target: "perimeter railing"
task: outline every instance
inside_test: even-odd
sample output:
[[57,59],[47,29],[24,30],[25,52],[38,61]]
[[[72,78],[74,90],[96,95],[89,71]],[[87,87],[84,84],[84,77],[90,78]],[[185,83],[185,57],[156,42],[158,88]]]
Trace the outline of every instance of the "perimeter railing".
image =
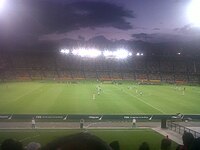
[[200,137],[200,133],[191,129],[181,125],[175,123],[171,121],[168,121],[167,124],[168,129],[169,129],[178,133],[182,135],[185,133],[183,132],[187,132],[192,133],[195,138],[196,138]]

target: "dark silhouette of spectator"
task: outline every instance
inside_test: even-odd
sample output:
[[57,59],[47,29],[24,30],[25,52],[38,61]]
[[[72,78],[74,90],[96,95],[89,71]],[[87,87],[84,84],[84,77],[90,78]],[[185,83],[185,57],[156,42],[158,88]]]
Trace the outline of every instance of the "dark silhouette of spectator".
[[40,143],[32,142],[31,142],[27,145],[26,150],[39,150],[41,147]]
[[167,137],[161,140],[161,150],[170,150],[171,148],[171,143],[172,143],[170,139],[168,137],[167,135]]
[[192,150],[200,150],[200,137],[199,137],[195,139],[192,146]]
[[184,132],[184,133],[182,137],[184,148],[184,149],[188,149],[187,150],[191,149],[194,139],[194,138],[193,134],[188,132]]
[[182,135],[183,145],[179,145],[176,149],[177,150],[191,150],[193,146],[194,138],[193,134],[188,132],[184,132],[183,137]]
[[1,150],[23,150],[23,146],[21,142],[13,140],[14,139],[7,139],[3,141],[1,146]]
[[147,142],[143,142],[139,147],[139,150],[150,150],[149,146]]
[[80,133],[72,135],[71,135],[57,139],[57,140],[51,142],[41,149],[44,150],[112,150],[112,148],[105,142],[96,136],[92,135],[88,133]]
[[112,149],[115,150],[120,150],[120,148],[119,141],[114,141],[109,144]]

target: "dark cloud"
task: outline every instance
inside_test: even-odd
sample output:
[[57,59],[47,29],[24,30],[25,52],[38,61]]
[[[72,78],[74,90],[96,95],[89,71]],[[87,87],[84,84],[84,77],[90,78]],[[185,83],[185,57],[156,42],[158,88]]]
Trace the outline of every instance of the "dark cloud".
[[20,5],[18,0],[13,2],[17,5],[10,7],[10,10],[7,21],[13,24],[12,26],[26,32],[38,32],[43,33],[68,31],[78,29],[82,27],[115,27],[119,29],[131,29],[132,27],[129,22],[126,21],[125,18],[132,18],[133,16],[132,12],[124,9],[124,8],[111,3],[96,1],[98,2],[89,2],[87,1],[85,2],[65,3],[62,1],[40,0],[21,0]]
[[140,33],[138,34],[133,34],[132,36],[134,40],[139,40],[152,43],[162,43],[173,42],[177,42],[187,41],[191,38],[189,37],[188,39],[188,37],[177,34],[173,34],[159,33],[148,34],[146,33]]
[[79,35],[78,38],[79,40],[84,41],[85,41],[85,38],[84,37]]
[[132,37],[138,40],[141,40],[146,41],[153,38],[155,34],[154,34],[140,33],[138,34],[133,34]]
[[[187,37],[185,33],[183,34],[175,34],[177,33],[171,34],[162,33],[150,34],[144,33],[134,34],[132,35],[133,39],[131,43],[132,47],[136,47],[143,50],[150,55],[152,54],[165,55],[173,55],[180,51],[185,55],[189,55],[193,54],[196,55],[200,55],[200,41],[199,43],[200,36],[200,32],[196,33],[196,35],[194,38],[194,32],[192,35],[191,33],[194,29],[191,32],[191,28],[187,26],[182,27],[184,28],[178,28],[173,30],[176,31],[181,32],[186,31],[191,34],[188,34]],[[189,30],[190,32],[187,31]]]
[[52,46],[53,48],[57,47],[61,48],[65,48],[80,47],[80,46],[87,47],[93,47],[103,49],[111,49],[111,50],[115,48],[122,47],[128,48],[129,46],[129,40],[110,40],[106,38],[107,37],[100,35],[102,36],[96,36],[91,38],[87,40],[77,39],[78,40],[67,38],[58,41],[54,41],[50,43],[54,43],[54,46]]
[[[131,11],[126,10],[122,7],[110,3],[97,1],[98,2],[78,2],[70,4],[69,7],[71,7],[75,9],[73,10],[76,15],[78,15],[78,23],[83,26],[90,27],[104,27],[102,26],[110,27],[114,27],[120,29],[126,30],[127,29],[131,29],[132,27],[129,22],[127,22],[125,18],[133,18],[133,12]],[[81,18],[80,18],[79,16],[81,16]]]
[[160,30],[160,28],[153,28],[153,30]]
[[192,36],[199,35],[200,37],[200,29],[191,25],[192,24],[188,24],[186,25],[182,26],[184,27],[179,28],[175,28],[174,30],[175,32],[187,35],[194,35]]
[[97,27],[112,27],[117,28],[123,30],[131,29],[132,27],[130,23],[125,18],[133,18],[133,12],[125,9],[124,8],[113,3],[104,2],[100,1],[81,1],[73,2],[58,0],[18,0],[16,1],[8,0],[9,5],[6,13],[5,11],[5,16],[0,18],[0,33],[1,31],[0,39],[0,43],[4,43],[8,41],[13,45],[18,45],[19,47],[24,44],[25,45],[31,45],[37,44],[39,37],[46,34],[57,33],[62,33],[87,27],[95,29]]
[[61,40],[57,42],[54,41],[53,43],[58,47],[65,48],[77,47],[81,46],[85,47],[89,47],[104,48],[113,47],[115,45],[113,41],[106,38],[107,37],[101,36],[96,36],[87,40],[77,39],[77,40],[66,38]]
[[180,28],[176,28],[173,30],[179,32],[184,33],[190,31],[192,28],[193,27],[189,24],[186,25]]
[[[174,42],[182,42],[191,41],[195,39],[193,35],[192,36],[188,35],[187,37],[184,33],[183,35],[175,33],[174,34],[170,33],[169,34],[165,33],[154,33],[150,34],[144,33],[140,33],[138,34],[133,34],[132,36],[134,40],[138,40],[151,43],[166,43],[171,42],[169,43]],[[195,37],[197,38],[196,39],[200,37],[200,35]]]

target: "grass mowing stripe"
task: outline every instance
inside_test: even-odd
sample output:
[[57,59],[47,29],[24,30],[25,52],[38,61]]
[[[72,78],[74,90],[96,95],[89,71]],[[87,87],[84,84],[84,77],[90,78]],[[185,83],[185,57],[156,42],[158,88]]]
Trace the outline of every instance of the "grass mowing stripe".
[[[160,112],[164,114],[165,114],[165,112],[159,109],[148,103],[144,101],[140,98],[133,95],[123,90],[123,92],[137,99],[147,105]],[[119,89],[119,88],[115,86],[115,87]]]
[[42,87],[37,87],[35,88],[34,89],[27,92],[22,95],[21,95],[14,99],[14,102],[20,100],[21,98],[26,96],[30,94],[40,88]]
[[[20,114],[24,113],[31,114],[35,113],[54,114],[126,114],[130,114],[134,113],[141,114],[161,114],[165,113],[170,114],[180,113],[187,114],[200,114],[200,110],[198,106],[200,105],[199,95],[200,87],[196,86],[179,86],[177,90],[175,86],[169,85],[139,85],[131,83],[123,83],[118,85],[110,84],[102,84],[95,82],[91,82],[72,84],[57,83],[47,82],[43,83],[39,82],[12,82],[4,86],[4,82],[0,86],[0,114]],[[103,91],[98,95],[96,87],[100,85]],[[186,87],[186,91],[184,95],[182,95],[182,91],[183,87]],[[141,97],[135,90],[144,92]],[[95,100],[92,99],[94,93],[95,95]],[[35,87],[37,89],[34,91]]]

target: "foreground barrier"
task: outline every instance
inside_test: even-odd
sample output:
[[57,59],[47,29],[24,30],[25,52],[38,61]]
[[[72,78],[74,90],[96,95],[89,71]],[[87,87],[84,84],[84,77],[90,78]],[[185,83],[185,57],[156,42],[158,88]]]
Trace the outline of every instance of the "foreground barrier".
[[169,129],[178,133],[182,135],[185,133],[183,132],[187,132],[192,133],[195,138],[196,138],[200,137],[200,133],[191,129],[188,128],[175,123],[170,121],[168,121],[167,124],[168,129]]
[[96,114],[98,115],[92,114],[0,114],[0,120],[12,120],[29,119],[33,118],[38,119],[43,119],[47,120],[47,121],[52,119],[55,120],[70,120],[74,121],[82,119],[87,120],[113,120],[118,121],[116,120],[123,121],[129,121],[133,119],[144,120],[148,121],[155,120],[169,120],[173,119],[174,121],[179,120],[187,120],[188,118],[191,120],[200,120],[200,115],[185,115],[180,118],[179,116],[175,115],[108,115]]

